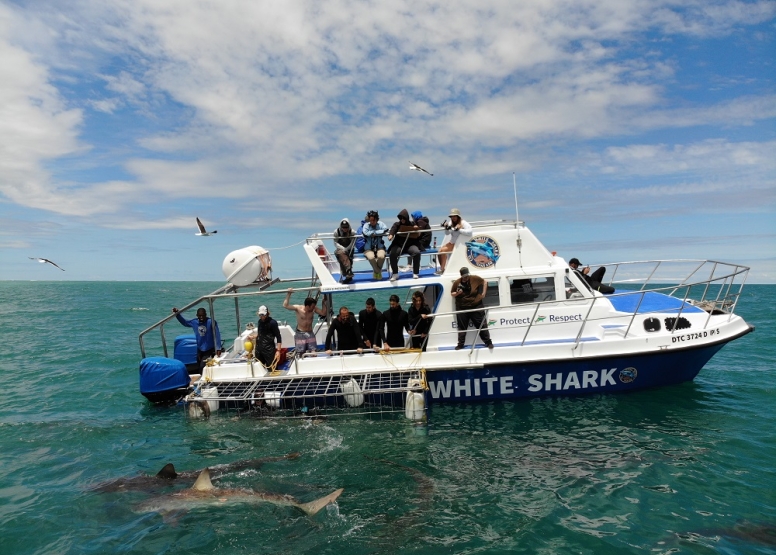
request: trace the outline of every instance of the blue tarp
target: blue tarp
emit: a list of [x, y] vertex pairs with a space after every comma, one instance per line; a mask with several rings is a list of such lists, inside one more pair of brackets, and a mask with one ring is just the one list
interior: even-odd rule
[[181, 361], [186, 365], [195, 364], [197, 363], [197, 346], [195, 334], [184, 334], [176, 337], [174, 341], [174, 358]]
[[163, 357], [149, 357], [141, 360], [140, 365], [140, 391], [143, 395], [176, 390], [189, 385], [190, 378], [184, 363], [180, 361]]

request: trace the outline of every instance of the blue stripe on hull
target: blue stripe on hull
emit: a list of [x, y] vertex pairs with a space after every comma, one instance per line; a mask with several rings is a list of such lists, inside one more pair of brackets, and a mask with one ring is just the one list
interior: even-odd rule
[[724, 343], [701, 348], [661, 352], [641, 356], [628, 355], [591, 359], [579, 359], [566, 361], [495, 365], [477, 369], [443, 370], [427, 371], [427, 377], [431, 403], [449, 403], [521, 398], [554, 395], [570, 395], [630, 391], [676, 384], [692, 380], [713, 355], [723, 347]]

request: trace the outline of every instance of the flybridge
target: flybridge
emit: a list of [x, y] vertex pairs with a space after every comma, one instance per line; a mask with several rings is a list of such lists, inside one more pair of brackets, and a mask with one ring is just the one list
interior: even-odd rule
[[[388, 270], [378, 275], [362, 254], [354, 255], [352, 279], [343, 284], [330, 233], [314, 233], [301, 247], [313, 270], [310, 278], [281, 279], [274, 277], [267, 249], [252, 247], [231, 252], [223, 262], [228, 284], [188, 304], [184, 309], [204, 305], [216, 320], [224, 309], [234, 311], [235, 330], [221, 329], [225, 353], [162, 395], [189, 406], [191, 414], [229, 410], [302, 417], [314, 414], [365, 414], [399, 412], [412, 419], [422, 419], [429, 404], [638, 390], [693, 380], [706, 362], [725, 344], [754, 330], [735, 311], [749, 268], [742, 266], [707, 260], [640, 261], [605, 264], [606, 283], [616, 291], [605, 296], [594, 290], [569, 267], [566, 260], [549, 251], [522, 222], [512, 221], [472, 222], [472, 236], [456, 241], [443, 274], [439, 272], [438, 250], [430, 248], [423, 253], [417, 279], [411, 267], [399, 268], [398, 280], [388, 281]], [[419, 347], [413, 349], [408, 331], [401, 348], [337, 349], [335, 333], [330, 355], [323, 350], [335, 313], [316, 321], [314, 332], [319, 351], [298, 356], [292, 346], [283, 360], [264, 367], [244, 345], [256, 334], [251, 321], [256, 307], [273, 295], [284, 295], [290, 286], [296, 295], [313, 295], [331, 308], [360, 306], [363, 297], [397, 295], [404, 307], [416, 291], [430, 308], [430, 326]], [[459, 315], [450, 289], [464, 267], [488, 284], [482, 307], [482, 326], [468, 328], [462, 348], [457, 348]], [[146, 357], [146, 342], [153, 331], [160, 334], [161, 355], [174, 366], [179, 356], [169, 351], [164, 329], [169, 317], [140, 333], [141, 353]], [[283, 347], [294, 345], [294, 326], [280, 325]], [[487, 349], [479, 334], [487, 327], [494, 347]], [[439, 240], [445, 229], [432, 225], [431, 231]], [[153, 383], [165, 383], [167, 376], [156, 376]]]

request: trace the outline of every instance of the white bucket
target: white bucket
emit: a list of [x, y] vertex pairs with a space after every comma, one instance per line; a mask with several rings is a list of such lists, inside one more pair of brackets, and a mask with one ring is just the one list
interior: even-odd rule
[[341, 391], [343, 392], [346, 404], [351, 407], [358, 407], [364, 404], [364, 396], [360, 387], [356, 381], [351, 378], [350, 380], [341, 382], [340, 387]]
[[282, 396], [281, 392], [264, 392], [264, 399], [268, 407], [275, 408], [280, 408], [281, 404], [281, 396]]
[[410, 392], [407, 393], [405, 407], [405, 416], [412, 421], [422, 421], [425, 417], [425, 399], [423, 394], [419, 392]]
[[[204, 399], [214, 398], [218, 398], [218, 391], [217, 387], [214, 386], [210, 387], [201, 389], [201, 397]], [[207, 401], [211, 412], [217, 411], [219, 407], [219, 400], [215, 400], [213, 401]]]

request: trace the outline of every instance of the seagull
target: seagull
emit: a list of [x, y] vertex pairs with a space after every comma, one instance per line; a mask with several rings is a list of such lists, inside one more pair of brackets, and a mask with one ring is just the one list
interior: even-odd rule
[[429, 175], [429, 176], [433, 176], [434, 175], [421, 167], [415, 164], [410, 161], [409, 163], [410, 163], [409, 169], [418, 171], [423, 172]]
[[218, 233], [217, 232], [217, 231], [208, 232], [198, 217], [196, 219], [198, 228], [200, 232], [195, 234], [195, 235], [200, 236], [207, 236]]
[[65, 271], [65, 270], [52, 261], [48, 259], [44, 258], [28, 257], [32, 260], [36, 260], [40, 263], [44, 264], [46, 263], [50, 264], [63, 271]]

